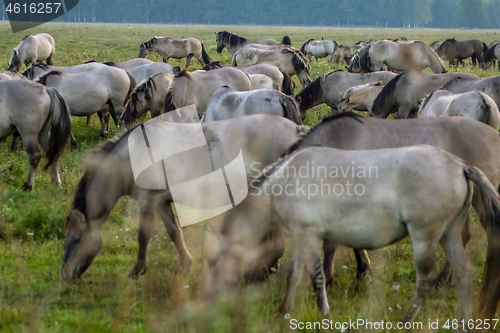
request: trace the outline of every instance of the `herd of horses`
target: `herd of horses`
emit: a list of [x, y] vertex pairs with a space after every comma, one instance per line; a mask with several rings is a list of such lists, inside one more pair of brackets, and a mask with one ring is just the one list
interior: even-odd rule
[[[129, 277], [136, 278], [147, 271], [147, 248], [152, 233], [155, 210], [159, 214], [186, 270], [193, 262], [172, 208], [173, 200], [171, 190], [150, 190], [138, 186], [134, 180], [128, 138], [135, 123], [140, 122], [149, 110], [152, 118], [194, 105], [198, 114], [188, 119], [180, 117], [177, 122], [157, 122], [160, 130], [187, 133], [201, 124], [207, 142], [225, 142], [237, 145], [243, 155], [250, 193], [243, 202], [224, 215], [221, 232], [209, 232], [205, 255], [205, 277], [202, 294], [208, 300], [238, 285], [241, 279], [262, 279], [275, 269], [285, 250], [284, 233], [295, 240], [285, 296], [279, 310], [282, 314], [291, 312], [295, 292], [304, 269], [310, 276], [321, 315], [328, 316], [329, 310], [326, 287], [332, 283], [334, 253], [339, 244], [354, 248], [360, 278], [371, 268], [366, 250], [384, 247], [411, 236], [417, 277], [417, 292], [403, 321], [413, 321], [431, 289], [455, 273], [460, 296], [460, 320], [472, 320], [471, 268], [463, 248], [470, 238], [469, 215], [471, 205], [476, 210], [489, 242], [479, 301], [479, 319], [493, 319], [500, 299], [500, 144], [500, 75], [484, 79], [472, 74], [445, 71], [443, 59], [457, 66], [468, 58], [485, 70], [499, 59], [500, 44], [450, 39], [429, 46], [419, 41], [369, 41], [346, 47], [329, 40], [307, 40], [299, 50], [292, 47], [290, 38], [286, 35], [280, 43], [272, 39], [251, 40], [223, 31], [216, 34], [217, 53], [227, 49], [232, 56], [231, 65], [211, 60], [203, 44], [195, 38], [181, 39], [155, 37], [140, 45], [139, 58], [120, 63], [91, 61], [78, 66], [53, 67], [55, 41], [49, 34], [27, 35], [13, 51], [9, 70], [0, 74], [0, 138], [21, 137], [31, 167], [22, 189], [33, 189], [35, 172], [41, 158], [39, 146], [45, 151], [53, 182], [60, 185], [57, 163], [70, 138], [74, 149], [77, 144], [71, 132], [71, 116], [90, 116], [97, 112], [101, 121], [101, 136], [107, 136], [110, 117], [120, 129], [120, 138], [106, 143], [88, 157], [85, 172], [78, 185], [66, 224], [62, 278], [68, 280], [80, 277], [91, 264], [101, 248], [100, 228], [121, 196], [130, 196], [140, 203], [138, 259]], [[347, 168], [353, 164], [377, 167], [377, 178], [361, 177], [353, 171], [338, 177], [329, 173], [300, 180], [308, 188], [334, 189], [346, 182], [364, 188], [363, 195], [320, 193], [287, 193], [287, 189], [295, 187], [296, 178], [282, 175], [284, 169], [299, 169], [312, 162], [327, 168]], [[348, 71], [336, 70], [311, 81], [310, 60], [328, 57], [334, 62], [346, 61]], [[323, 103], [331, 107], [332, 114], [311, 129], [301, 124], [310, 108]], [[435, 272], [437, 244], [442, 245], [448, 261], [438, 277]], [[151, 51], [159, 52], [165, 62], [156, 63], [144, 58]], [[199, 71], [186, 71], [193, 56], [204, 66]], [[186, 70], [166, 63], [170, 59], [186, 58]], [[301, 84], [301, 92], [294, 96], [293, 74]], [[347, 111], [367, 111], [371, 117], [363, 117]], [[385, 120], [391, 113], [397, 113], [397, 120]], [[322, 240], [324, 259], [317, 243]], [[21, 73], [22, 64], [32, 65]], [[428, 66], [435, 74], [422, 72]], [[286, 189], [277, 193], [268, 188]], [[260, 175], [253, 175], [257, 164]]]

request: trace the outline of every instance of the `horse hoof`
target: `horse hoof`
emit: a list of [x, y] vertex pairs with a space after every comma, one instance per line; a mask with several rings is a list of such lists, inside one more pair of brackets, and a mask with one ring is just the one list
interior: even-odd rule
[[31, 191], [32, 189], [32, 184], [31, 186], [29, 185], [25, 182], [21, 188], [21, 190], [26, 191]]
[[130, 279], [137, 280], [140, 275], [144, 275], [146, 273], [147, 269], [146, 267], [140, 268], [135, 267], [131, 273], [128, 276]]

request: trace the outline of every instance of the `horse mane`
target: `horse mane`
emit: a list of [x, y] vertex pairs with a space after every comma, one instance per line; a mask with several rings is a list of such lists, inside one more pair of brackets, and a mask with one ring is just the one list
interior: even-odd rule
[[228, 31], [223, 31], [218, 33], [218, 35], [220, 35], [224, 43], [228, 43], [231, 47], [234, 47], [244, 43], [247, 42], [247, 39], [243, 37], [241, 37], [235, 34], [227, 32]]
[[321, 76], [312, 82], [303, 89], [300, 93], [296, 95], [296, 99], [300, 105], [304, 105], [307, 107], [312, 104], [321, 96], [323, 92], [322, 87], [324, 80], [326, 76]]
[[59, 71], [52, 71], [39, 78], [36, 82], [37, 82], [43, 85], [46, 85], [48, 77], [57, 75], [58, 76], [63, 76], [63, 73]]
[[108, 66], [115, 67], [118, 65], [114, 62], [110, 61], [111, 62], [104, 62], [103, 64]]
[[95, 150], [88, 155], [85, 162], [85, 166], [86, 170], [79, 183], [77, 188], [71, 208], [76, 210], [80, 212], [84, 215], [87, 221], [86, 204], [86, 193], [87, 185], [90, 176], [89, 173], [90, 172], [94, 173], [97, 167], [101, 165], [102, 160], [108, 156], [122, 141], [129, 137], [129, 134], [137, 127], [134, 127], [115, 140], [107, 140], [99, 149]]
[[30, 36], [32, 35], [29, 34], [24, 37], [23, 38], [21, 41], [23, 41]]
[[20, 65], [20, 60], [18, 56], [18, 51], [17, 49], [19, 46], [13, 50], [11, 58], [8, 69], [11, 70], [16, 70], [17, 72], [17, 66]]
[[156, 91], [156, 85], [154, 81], [154, 77], [163, 73], [159, 73], [153, 76], [152, 76], [139, 85], [134, 88], [131, 94], [131, 103], [137, 103], [138, 99], [138, 94], [142, 92], [146, 93], [145, 97], [146, 99], [150, 99], [153, 91]]
[[211, 62], [202, 67], [201, 70], [210, 71], [210, 70], [219, 69], [225, 67], [226, 64], [219, 61], [215, 61]]
[[439, 90], [445, 90], [441, 88], [436, 90], [435, 90], [426, 96], [420, 103], [420, 105], [418, 109], [417, 116], [417, 117], [419, 116], [421, 112], [425, 107], [428, 103], [429, 101], [432, 97], [435, 92]]
[[286, 45], [292, 46], [291, 45], [291, 40], [289, 36], [284, 36], [281, 42], [281, 44]]
[[298, 73], [302, 71], [302, 70], [306, 70], [309, 75], [309, 66], [307, 61], [304, 57], [302, 53], [296, 50], [290, 48], [286, 48], [281, 51], [282, 54], [291, 53], [292, 55], [292, 61], [294, 68], [297, 72]]
[[300, 52], [304, 53], [305, 51], [305, 46], [310, 42], [314, 40], [315, 39], [310, 39], [304, 43], [300, 49]]
[[488, 62], [495, 58], [494, 52], [495, 54], [495, 50], [500, 44], [500, 43], [498, 44], [494, 44], [491, 48], [490, 47], [486, 53], [483, 53], [482, 60], [481, 60], [483, 63]]
[[447, 39], [442, 43], [444, 44], [446, 42], [455, 43], [458, 41], [454, 38], [450, 38], [452, 39]]
[[179, 77], [183, 77], [190, 78], [191, 76], [191, 74], [185, 69], [181, 71], [174, 76], [174, 77], [178, 78]]
[[84, 64], [94, 63], [98, 63], [97, 62], [96, 60], [89, 60], [91, 61], [84, 62]]
[[372, 108], [372, 112], [374, 112], [382, 107], [385, 99], [392, 95], [393, 95], [396, 85], [401, 78], [404, 73], [400, 74], [387, 83], [379, 94], [374, 101]]
[[372, 72], [371, 65], [369, 66], [370, 59], [369, 58], [369, 49], [371, 48], [371, 44], [368, 44], [359, 50], [353, 58], [357, 56], [358, 56], [360, 66], [362, 67], [365, 72]]
[[338, 120], [345, 119], [353, 119], [359, 122], [359, 123], [363, 123], [363, 119], [364, 117], [352, 112], [343, 112], [336, 115], [331, 115], [324, 118], [315, 126], [299, 134], [297, 138], [293, 144], [282, 154], [281, 159], [286, 157], [298, 149], [305, 140], [314, 132], [318, 130], [318, 128], [329, 124]]

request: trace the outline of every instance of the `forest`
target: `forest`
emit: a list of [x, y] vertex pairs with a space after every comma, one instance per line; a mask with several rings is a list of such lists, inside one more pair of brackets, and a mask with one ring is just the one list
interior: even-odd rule
[[[56, 20], [70, 22], [138, 23], [189, 24], [225, 24], [301, 26], [343, 26], [398, 27], [461, 28], [500, 29], [500, 0], [330, 0], [316, 0], [312, 1], [300, 0], [253, 0], [249, 1], [219, 0], [80, 0], [76, 7]], [[5, 8], [1, 7], [3, 21], [8, 19]], [[25, 0], [20, 2], [30, 2]]]

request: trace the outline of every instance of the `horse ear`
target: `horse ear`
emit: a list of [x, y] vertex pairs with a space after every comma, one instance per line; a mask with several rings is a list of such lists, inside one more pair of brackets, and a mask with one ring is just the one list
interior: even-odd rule
[[71, 209], [70, 213], [70, 217], [68, 221], [68, 222], [71, 226], [79, 228], [81, 231], [85, 230], [87, 226], [85, 216], [79, 211], [75, 209]]

